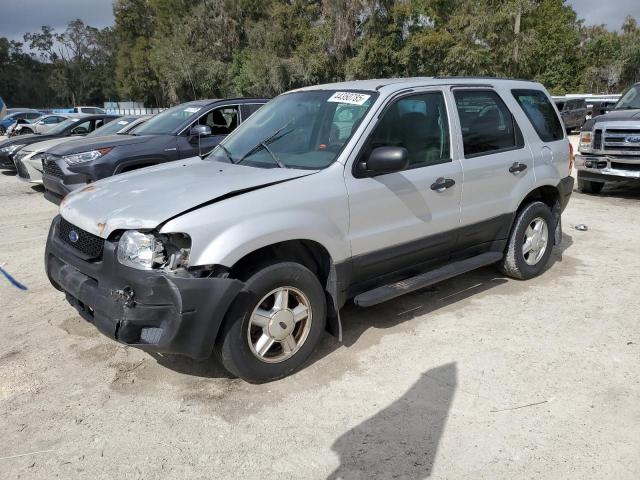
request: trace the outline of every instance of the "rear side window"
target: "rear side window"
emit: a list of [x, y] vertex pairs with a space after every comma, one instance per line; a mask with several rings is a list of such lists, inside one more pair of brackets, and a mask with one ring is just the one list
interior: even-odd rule
[[465, 158], [521, 148], [524, 144], [520, 131], [511, 113], [496, 92], [485, 90], [456, 90], [454, 94], [457, 109], [459, 114], [462, 131]]
[[546, 95], [541, 90], [512, 90], [512, 93], [519, 104], [530, 121], [541, 140], [545, 142], [549, 142], [559, 140], [564, 138], [564, 131], [561, 122]]
[[243, 106], [242, 104], [243, 114], [243, 121], [247, 119], [261, 107], [264, 105], [262, 104], [244, 104]]

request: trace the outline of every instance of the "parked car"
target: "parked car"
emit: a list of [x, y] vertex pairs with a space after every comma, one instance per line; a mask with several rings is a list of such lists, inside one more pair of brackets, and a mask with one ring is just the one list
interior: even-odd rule
[[72, 113], [87, 114], [106, 114], [107, 112], [103, 109], [98, 107], [84, 106], [77, 106], [72, 109]]
[[567, 132], [568, 134], [575, 129], [579, 129], [585, 122], [587, 114], [586, 100], [578, 98], [567, 98], [565, 99], [561, 99], [555, 100], [556, 105], [560, 113]]
[[243, 120], [265, 103], [266, 99], [228, 99], [224, 100], [202, 100], [190, 102], [168, 109], [156, 115], [130, 135], [107, 136], [98, 139], [87, 138], [80, 142], [60, 145], [49, 150], [43, 165], [44, 169], [43, 181], [45, 188], [45, 198], [58, 204], [69, 192], [106, 177], [149, 166], [208, 153]]
[[5, 135], [8, 128], [12, 126], [16, 121], [23, 119], [34, 119], [38, 117], [42, 116], [42, 112], [34, 111], [18, 111], [9, 113], [0, 121], [0, 135]]
[[83, 136], [119, 117], [115, 115], [100, 115], [88, 115], [80, 117], [69, 118], [44, 134], [25, 135], [11, 138], [0, 142], [0, 168], [10, 169], [14, 169], [13, 156], [20, 149], [28, 145], [50, 139], [74, 136]]
[[248, 381], [261, 382], [287, 376], [303, 365], [317, 345], [326, 327], [340, 337], [339, 309], [352, 297], [359, 306], [371, 306], [485, 265], [497, 264], [506, 275], [525, 280], [543, 273], [553, 247], [561, 238], [561, 214], [572, 193], [570, 146], [562, 124], [543, 85], [532, 82], [487, 79], [427, 78], [358, 81], [308, 87], [281, 95], [256, 112], [208, 156], [169, 163], [99, 181], [67, 196], [48, 236], [45, 258], [47, 276], [84, 318], [112, 339], [143, 349], [206, 358], [214, 351], [228, 371]]
[[599, 193], [606, 183], [625, 181], [640, 181], [640, 83], [637, 83], [626, 91], [610, 112], [588, 120], [583, 126], [580, 134], [579, 153], [576, 157], [578, 188], [584, 193]]
[[67, 114], [45, 114], [30, 121], [26, 119], [22, 122], [18, 122], [13, 128], [13, 132], [8, 132], [8, 136], [19, 135], [24, 135], [37, 133], [38, 134], [44, 134], [57, 125], [72, 117]]
[[[77, 141], [76, 136], [55, 138], [29, 145], [21, 149], [13, 155], [13, 159], [19, 178], [24, 181], [37, 184], [42, 184], [42, 174], [43, 168], [42, 161], [47, 151], [57, 145], [67, 142]], [[93, 138], [115, 134], [125, 134], [130, 132], [150, 118], [149, 116], [139, 117], [121, 117], [113, 121], [108, 123], [88, 134], [84, 138]]]

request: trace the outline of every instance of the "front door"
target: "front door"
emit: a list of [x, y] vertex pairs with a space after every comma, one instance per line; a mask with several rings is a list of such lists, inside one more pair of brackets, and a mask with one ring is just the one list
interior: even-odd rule
[[357, 179], [350, 164], [344, 172], [349, 197], [350, 213], [350, 237], [353, 259], [353, 282], [362, 286], [378, 283], [380, 279], [420, 270], [447, 260], [453, 243], [452, 239], [459, 222], [462, 185], [462, 171], [460, 162], [452, 152], [450, 119], [444, 94], [440, 89], [432, 89], [399, 98], [388, 105], [367, 139], [355, 162], [366, 160], [372, 149], [383, 146], [402, 146], [408, 150], [409, 166], [405, 171]]
[[508, 237], [513, 216], [521, 199], [534, 187], [533, 161], [530, 149], [525, 146], [523, 135], [513, 115], [498, 93], [490, 89], [460, 88], [453, 91], [462, 137], [464, 183], [461, 217], [462, 227], [456, 247], [457, 255], [466, 256], [490, 250], [502, 250], [500, 242]]
[[[240, 120], [239, 106], [235, 105], [229, 105], [215, 108], [204, 114], [195, 122], [183, 132], [181, 136], [180, 149], [180, 157], [184, 158], [207, 154], [214, 148], [230, 133], [237, 127]], [[207, 125], [211, 130], [211, 136], [206, 136], [196, 137], [189, 134], [191, 128], [196, 125]]]

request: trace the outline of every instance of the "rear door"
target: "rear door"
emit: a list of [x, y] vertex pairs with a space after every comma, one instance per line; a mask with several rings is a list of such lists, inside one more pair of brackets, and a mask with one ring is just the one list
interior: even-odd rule
[[[369, 129], [369, 136], [353, 162], [364, 161], [375, 147], [400, 146], [408, 149], [409, 167], [404, 171], [372, 177], [357, 178], [352, 167], [346, 169], [345, 179], [349, 197], [350, 223], [349, 233], [353, 258], [353, 282], [363, 288], [401, 271], [420, 270], [446, 261], [454, 243], [456, 230], [459, 226], [462, 185], [462, 170], [456, 148], [451, 145], [451, 115], [444, 93], [441, 89], [427, 89], [400, 97], [388, 104], [374, 127]], [[341, 130], [340, 125], [348, 120], [347, 110], [336, 110], [334, 121], [336, 135]], [[448, 187], [438, 189], [446, 180]]]
[[[456, 247], [456, 256], [462, 257], [490, 251], [502, 251], [501, 241], [507, 239], [514, 214], [520, 201], [534, 186], [533, 158], [530, 149], [526, 148], [522, 132], [515, 117], [503, 98], [495, 90], [488, 88], [454, 88], [452, 92], [454, 97], [460, 129], [463, 157], [461, 161], [464, 179], [464, 189], [462, 195], [461, 228]], [[514, 100], [505, 99], [513, 106]]]

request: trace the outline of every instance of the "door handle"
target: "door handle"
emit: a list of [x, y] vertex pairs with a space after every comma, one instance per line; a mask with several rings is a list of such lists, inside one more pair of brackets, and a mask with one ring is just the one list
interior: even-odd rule
[[509, 172], [513, 174], [517, 174], [527, 169], [527, 165], [515, 161], [511, 167], [509, 167]]
[[452, 179], [441, 177], [440, 176], [430, 187], [431, 189], [437, 192], [442, 192], [456, 184], [455, 181]]

